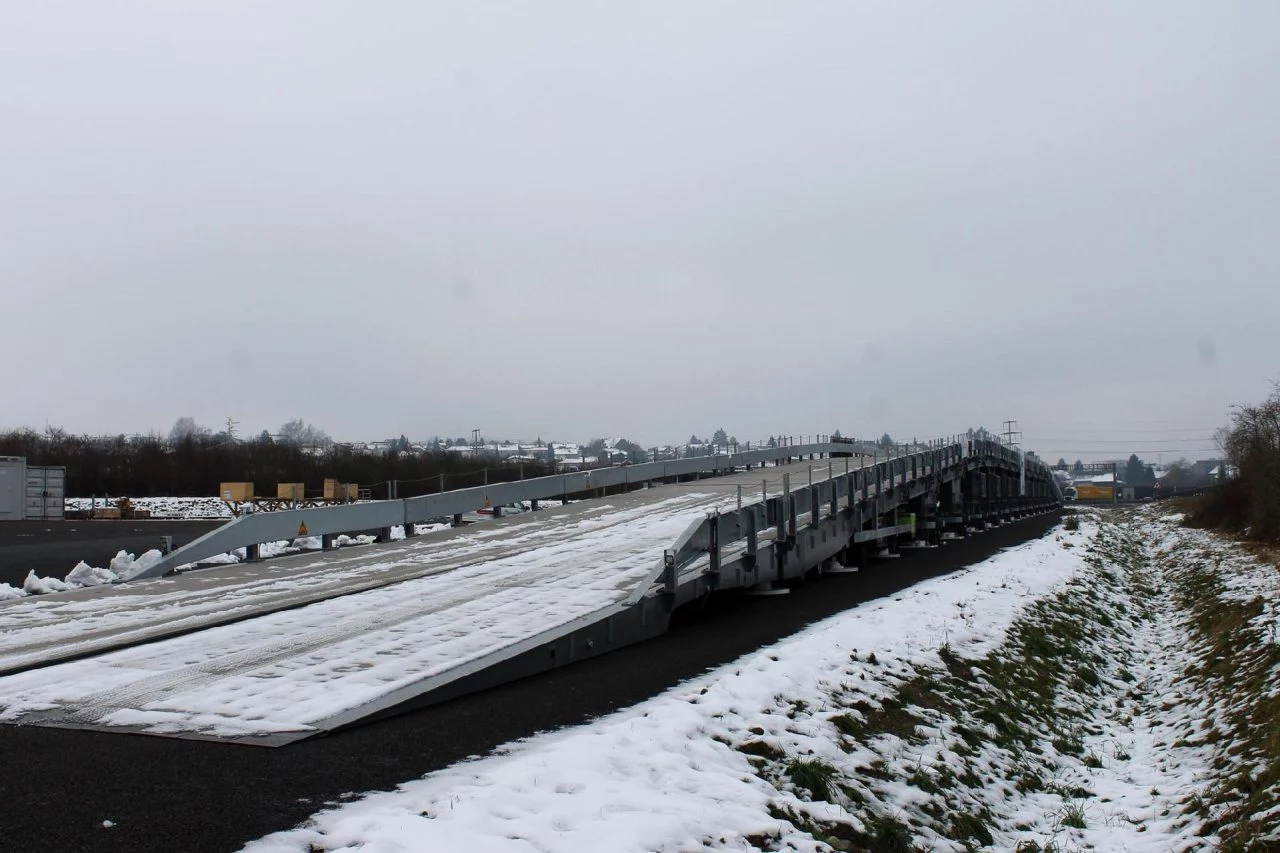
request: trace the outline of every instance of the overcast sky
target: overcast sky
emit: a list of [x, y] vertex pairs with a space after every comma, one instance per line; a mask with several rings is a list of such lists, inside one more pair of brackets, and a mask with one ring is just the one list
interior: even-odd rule
[[1055, 458], [1203, 448], [1232, 403], [1262, 399], [1280, 373], [1280, 3], [1259, 3], [535, 2], [306, 3], [8, 3], [0, 35], [0, 365], [0, 427], [60, 425], [73, 432], [165, 432], [181, 414], [214, 426], [230, 415], [253, 433], [299, 415], [342, 439], [437, 435], [577, 439], [619, 434], [653, 444], [725, 427], [744, 441], [782, 432], [926, 437], [1019, 418], [1029, 446]]

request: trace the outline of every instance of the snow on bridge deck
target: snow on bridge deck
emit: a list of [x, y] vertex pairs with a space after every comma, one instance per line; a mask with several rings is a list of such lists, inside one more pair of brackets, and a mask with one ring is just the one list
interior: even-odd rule
[[[188, 573], [156, 581], [0, 603], [0, 672], [67, 655], [90, 656], [0, 676], [0, 722], [106, 729], [279, 744], [324, 731], [386, 706], [390, 698], [422, 684], [445, 683], [485, 660], [544, 636], [617, 613], [651, 586], [665, 550], [701, 512], [733, 502], [740, 484], [753, 495], [766, 477], [776, 493], [783, 473], [807, 477], [808, 463], [692, 483], [650, 489], [365, 549]], [[825, 478], [826, 464], [815, 464], [814, 479]]]

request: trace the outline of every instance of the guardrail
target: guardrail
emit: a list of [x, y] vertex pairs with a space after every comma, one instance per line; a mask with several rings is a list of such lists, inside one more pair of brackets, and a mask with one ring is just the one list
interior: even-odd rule
[[179, 566], [193, 563], [240, 548], [255, 549], [259, 544], [310, 536], [327, 536], [373, 529], [385, 530], [402, 524], [411, 536], [411, 525], [471, 512], [488, 505], [497, 507], [521, 501], [561, 498], [594, 490], [636, 485], [698, 474], [714, 476], [741, 469], [798, 458], [850, 453], [848, 444], [834, 442], [822, 442], [809, 444], [771, 447], [742, 452], [595, 469], [467, 488], [418, 497], [297, 510], [245, 514], [172, 552], [153, 565], [126, 579], [135, 580], [159, 577], [172, 572]]
[[[799, 530], [816, 529], [843, 516], [840, 535], [826, 549], [895, 538], [904, 532], [921, 533], [938, 542], [945, 526], [962, 533], [971, 521], [980, 525], [1061, 504], [1061, 493], [1047, 466], [995, 442], [965, 440], [859, 467], [830, 465], [824, 478], [792, 488], [787, 477], [780, 493], [729, 510], [710, 513], [692, 523], [663, 555], [645, 590], [657, 585], [668, 595], [684, 595], [683, 585], [706, 583], [722, 588], [728, 584], [722, 574], [722, 556], [739, 551], [738, 565], [746, 564], [753, 570], [749, 581], [781, 579], [799, 574], [812, 566], [805, 560], [826, 558], [828, 553], [804, 554], [784, 566], [778, 561], [778, 578], [763, 571], [794, 546]], [[981, 493], [964, 502], [961, 496], [961, 480], [979, 470], [997, 474], [1002, 483], [989, 488], [980, 478]], [[919, 507], [922, 517], [905, 522], [882, 524], [882, 517], [907, 504]], [[925, 498], [951, 487], [946, 508]]]
[[[241, 548], [247, 549], [247, 559], [254, 560], [259, 544], [312, 536], [329, 537], [345, 533], [375, 529], [387, 532], [394, 526], [404, 526], [407, 535], [412, 535], [412, 525], [434, 519], [456, 517], [488, 505], [497, 507], [515, 502], [559, 498], [599, 489], [625, 487], [697, 474], [714, 476], [770, 463], [850, 453], [849, 443], [825, 441], [815, 443], [761, 448], [742, 452], [563, 473], [518, 481], [491, 484], [418, 497], [266, 513], [253, 513], [241, 516], [163, 557], [160, 561], [125, 579], [136, 580], [159, 577], [186, 565]], [[906, 453], [877, 462], [889, 476], [906, 478], [919, 459], [931, 454], [967, 455], [977, 452], [1015, 466], [1023, 459], [1018, 452], [991, 441], [938, 441], [925, 443], [929, 450]]]

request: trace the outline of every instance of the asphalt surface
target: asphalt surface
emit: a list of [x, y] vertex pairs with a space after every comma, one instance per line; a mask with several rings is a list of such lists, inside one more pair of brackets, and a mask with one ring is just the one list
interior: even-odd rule
[[903, 559], [875, 563], [857, 574], [834, 575], [797, 587], [790, 595], [762, 597], [725, 595], [694, 611], [678, 613], [671, 631], [657, 639], [545, 674], [366, 726], [277, 749], [107, 733], [0, 726], [0, 849], [31, 851], [232, 851], [267, 833], [295, 826], [326, 805], [368, 790], [387, 789], [518, 738], [593, 718], [647, 699], [680, 682], [851, 607], [984, 559], [1002, 549], [1045, 534], [1058, 520], [1050, 514], [1023, 521], [934, 550], [905, 552]]
[[114, 556], [122, 549], [137, 555], [157, 547], [161, 536], [172, 535], [175, 547], [184, 545], [226, 521], [122, 520], [79, 520], [75, 521], [0, 521], [0, 582], [20, 586], [30, 570], [34, 569], [39, 575], [62, 578], [82, 560], [94, 566], [107, 567]]

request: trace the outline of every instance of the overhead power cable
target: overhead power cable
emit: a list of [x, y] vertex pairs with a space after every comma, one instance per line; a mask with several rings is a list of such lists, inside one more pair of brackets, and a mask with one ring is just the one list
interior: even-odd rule
[[[1219, 449], [1215, 447], [1201, 448], [1115, 448], [1116, 452], [1140, 454], [1165, 453], [1218, 453]], [[1050, 447], [1041, 456], [1057, 454], [1070, 454], [1079, 453], [1096, 455], [1108, 452], [1103, 448], [1056, 448]]]
[[[1088, 439], [1076, 437], [1037, 437], [1033, 440], [1040, 443], [1059, 441], [1086, 444], [1128, 444], [1143, 443], [1153, 441], [1150, 437], [1139, 439]], [[1183, 438], [1159, 438], [1153, 439], [1163, 443], [1195, 443], [1210, 442], [1215, 440], [1211, 437]]]

